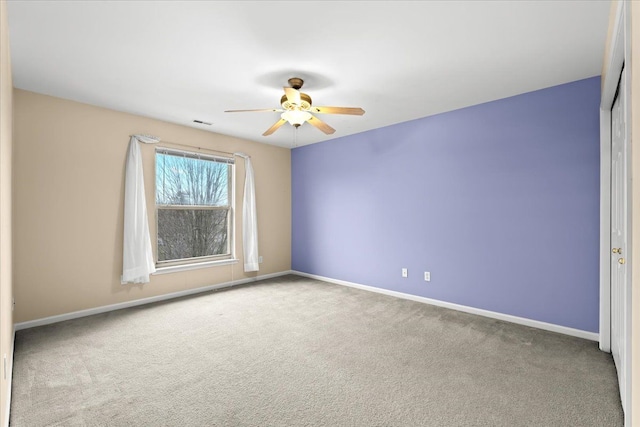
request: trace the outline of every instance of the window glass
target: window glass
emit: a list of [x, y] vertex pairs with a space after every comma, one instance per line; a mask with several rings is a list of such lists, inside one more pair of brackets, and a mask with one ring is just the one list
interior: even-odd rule
[[230, 234], [232, 217], [231, 194], [233, 160], [200, 156], [194, 153], [176, 152], [164, 149], [156, 152], [156, 200], [157, 222], [157, 263], [178, 263], [201, 262], [211, 258], [231, 258], [231, 249]]

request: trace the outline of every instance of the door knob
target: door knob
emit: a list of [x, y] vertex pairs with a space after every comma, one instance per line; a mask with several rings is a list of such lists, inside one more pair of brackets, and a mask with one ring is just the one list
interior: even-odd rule
[[620, 248], [612, 248], [612, 253], [617, 254], [615, 253], [620, 254], [622, 253], [622, 249]]
[[619, 258], [618, 261], [619, 264], [625, 264], [625, 259], [623, 258]]

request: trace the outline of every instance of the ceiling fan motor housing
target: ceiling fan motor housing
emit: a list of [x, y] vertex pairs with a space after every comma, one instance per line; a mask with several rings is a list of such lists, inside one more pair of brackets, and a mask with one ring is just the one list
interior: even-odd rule
[[310, 96], [304, 93], [300, 92], [300, 105], [292, 104], [287, 98], [286, 94], [282, 96], [280, 102], [283, 109], [288, 110], [293, 110], [298, 109], [304, 111], [310, 110], [312, 104], [312, 100]]

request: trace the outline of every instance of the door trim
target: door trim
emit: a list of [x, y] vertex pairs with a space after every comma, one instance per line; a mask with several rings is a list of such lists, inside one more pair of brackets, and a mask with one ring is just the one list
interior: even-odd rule
[[600, 206], [600, 306], [599, 329], [599, 347], [602, 351], [611, 352], [611, 276], [611, 258], [610, 254], [611, 238], [611, 214], [610, 210], [611, 200], [611, 111], [604, 111], [601, 107], [600, 112], [600, 135], [601, 144], [600, 157], [600, 193], [601, 197]]
[[600, 169], [601, 173], [600, 180], [600, 311], [600, 348], [604, 351], [610, 351], [610, 221], [611, 196], [610, 192], [611, 178], [611, 111], [625, 59], [624, 8], [624, 1], [619, 1], [616, 13], [609, 56], [606, 60], [608, 70], [602, 85], [600, 112]]
[[[601, 174], [600, 199], [600, 334], [600, 349], [609, 352], [611, 348], [610, 319], [611, 287], [610, 272], [610, 254], [611, 162], [611, 112], [620, 76], [624, 65], [630, 65], [631, 52], [630, 16], [628, 0], [622, 0], [618, 2], [615, 14], [610, 51], [605, 59], [607, 66], [607, 73], [602, 84], [600, 111], [600, 143], [601, 151], [600, 170]], [[625, 426], [630, 426], [632, 409], [631, 386], [632, 381], [631, 336], [632, 317], [631, 306], [632, 263], [630, 261], [627, 265], [627, 283], [625, 283], [626, 305], [626, 337], [625, 356], [626, 372], [625, 403]], [[632, 245], [631, 232], [633, 219], [631, 213], [631, 156], [627, 156], [627, 230], [627, 259], [631, 260]], [[630, 143], [631, 110], [630, 106], [631, 70], [628, 66], [625, 83], [627, 103], [626, 114], [625, 140]]]

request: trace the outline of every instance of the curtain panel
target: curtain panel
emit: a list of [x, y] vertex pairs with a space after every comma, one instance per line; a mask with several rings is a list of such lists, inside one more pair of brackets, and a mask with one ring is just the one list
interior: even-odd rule
[[160, 142], [158, 138], [145, 135], [133, 135], [130, 139], [126, 163], [125, 180], [123, 262], [123, 270], [120, 284], [135, 283], [148, 283], [150, 274], [156, 272], [149, 230], [141, 153], [138, 142], [147, 143], [155, 143]]
[[243, 229], [243, 244], [244, 266], [244, 271], [247, 272], [259, 271], [258, 231], [255, 197], [255, 187], [254, 174], [250, 157], [243, 153], [235, 153], [235, 155], [243, 158], [245, 163], [245, 180], [243, 200], [243, 215], [242, 219]]

